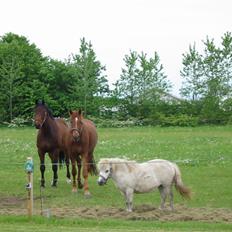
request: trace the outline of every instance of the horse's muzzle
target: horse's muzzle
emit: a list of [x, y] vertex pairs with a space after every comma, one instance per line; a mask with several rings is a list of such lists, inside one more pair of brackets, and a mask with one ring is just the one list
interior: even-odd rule
[[40, 129], [41, 127], [41, 125], [37, 123], [34, 123], [34, 125], [36, 129]]

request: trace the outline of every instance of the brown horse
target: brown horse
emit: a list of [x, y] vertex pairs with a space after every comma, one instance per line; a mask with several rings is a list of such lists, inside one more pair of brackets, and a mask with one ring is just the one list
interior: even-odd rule
[[[77, 175], [76, 164], [80, 164], [80, 158], [82, 161], [83, 167], [84, 189], [84, 194], [87, 198], [90, 194], [88, 184], [88, 173], [97, 175], [97, 170], [93, 155], [94, 149], [96, 145], [97, 141], [97, 135], [96, 128], [92, 121], [83, 118], [82, 114], [80, 109], [79, 111], [70, 111], [70, 121], [71, 127], [69, 131], [66, 135], [65, 140], [66, 151], [71, 161], [72, 167], [73, 185], [72, 192], [77, 192], [76, 173]], [[78, 188], [80, 184], [80, 172], [78, 175]]]
[[34, 118], [34, 123], [37, 130], [38, 128], [37, 143], [38, 153], [40, 160], [41, 182], [41, 187], [45, 187], [45, 180], [44, 176], [45, 168], [45, 154], [48, 153], [50, 158], [52, 162], [53, 177], [52, 186], [56, 187], [58, 178], [57, 170], [58, 162], [62, 162], [65, 158], [67, 170], [67, 180], [70, 180], [69, 163], [68, 157], [65, 157], [64, 152], [64, 147], [62, 141], [63, 141], [63, 137], [68, 130], [68, 126], [63, 119], [55, 119], [52, 114], [51, 110], [45, 105], [44, 101], [36, 101], [35, 111]]

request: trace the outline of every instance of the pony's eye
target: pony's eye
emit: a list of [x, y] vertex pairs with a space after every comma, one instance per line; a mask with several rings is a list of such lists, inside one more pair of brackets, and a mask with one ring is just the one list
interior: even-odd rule
[[110, 171], [108, 170], [104, 171], [107, 173]]

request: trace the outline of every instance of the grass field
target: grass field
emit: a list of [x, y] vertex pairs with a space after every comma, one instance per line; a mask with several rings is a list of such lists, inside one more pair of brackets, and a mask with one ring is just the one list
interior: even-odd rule
[[[97, 177], [89, 177], [92, 199], [85, 199], [81, 189], [77, 194], [71, 193], [71, 186], [66, 183], [65, 168], [59, 171], [59, 179], [58, 188], [50, 188], [52, 173], [49, 157], [46, 158], [46, 170], [45, 175], [46, 187], [41, 193], [39, 185], [40, 174], [39, 169], [39, 161], [35, 144], [37, 130], [33, 128], [20, 128], [16, 129], [0, 128], [0, 221], [1, 231], [28, 231], [32, 229], [36, 231], [57, 231], [57, 227], [66, 231], [76, 231], [77, 226], [80, 231], [105, 231], [109, 230], [118, 231], [151, 231], [155, 229], [159, 231], [232, 231], [232, 189], [231, 185], [232, 175], [232, 126], [220, 127], [172, 128], [149, 127], [110, 129], [98, 128], [99, 140], [95, 154], [96, 161], [103, 157], [118, 157], [136, 160], [140, 162], [156, 158], [166, 159], [177, 162], [182, 172], [183, 179], [186, 185], [192, 189], [193, 197], [191, 201], [185, 201], [175, 192], [175, 200], [176, 212], [158, 212], [159, 201], [160, 201], [158, 192], [146, 194], [136, 195], [134, 200], [135, 212], [129, 215], [124, 210], [124, 200], [111, 181], [104, 187], [99, 187], [96, 183]], [[27, 156], [33, 156], [35, 166], [34, 177], [35, 217], [30, 220], [26, 218], [25, 201], [27, 194], [25, 189], [26, 177], [24, 166]], [[43, 199], [43, 209], [48, 209], [51, 216], [50, 218], [40, 217], [41, 207], [41, 195]]]

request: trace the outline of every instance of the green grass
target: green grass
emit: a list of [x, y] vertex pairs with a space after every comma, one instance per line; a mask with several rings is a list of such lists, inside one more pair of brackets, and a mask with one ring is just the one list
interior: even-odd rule
[[[232, 209], [232, 187], [231, 183], [232, 177], [232, 126], [223, 127], [170, 128], [149, 127], [108, 129], [98, 129], [99, 139], [95, 154], [96, 161], [103, 157], [116, 157], [133, 159], [142, 162], [150, 159], [161, 158], [177, 162], [180, 167], [184, 182], [193, 190], [193, 200], [185, 202], [175, 193], [175, 204], [184, 204], [188, 207], [194, 208], [199, 207], [222, 208]], [[77, 228], [90, 231], [103, 231], [113, 227], [117, 231], [133, 230], [142, 231], [152, 231], [155, 227], [157, 231], [215, 231], [232, 230], [231, 224], [222, 223], [184, 222], [134, 221], [120, 219], [111, 220], [63, 219], [36, 217], [29, 221], [25, 217], [15, 216], [0, 216], [1, 231], [28, 231], [32, 229], [36, 231], [56, 231], [58, 226], [68, 231], [73, 231]], [[34, 195], [36, 199], [40, 197], [39, 178], [40, 180], [39, 161], [35, 144], [37, 131], [33, 128], [25, 128], [11, 129], [2, 127], [0, 131], [0, 198], [9, 197], [26, 198], [26, 192], [24, 187], [26, 183], [26, 175], [24, 171], [24, 164], [28, 156], [33, 156], [35, 168], [34, 175]], [[50, 183], [52, 176], [51, 166], [48, 165], [45, 172], [46, 186], [42, 193], [44, 198], [44, 208], [61, 207], [113, 207], [124, 208], [124, 200], [111, 181], [104, 187], [97, 186], [96, 181], [97, 177], [89, 177], [89, 183], [93, 198], [86, 200], [83, 196], [83, 190], [76, 194], [71, 193], [71, 187], [65, 183], [65, 169], [59, 170], [59, 181], [57, 189], [51, 188]], [[134, 205], [149, 204], [158, 206], [160, 200], [158, 192], [146, 194], [135, 195]], [[35, 207], [39, 209], [41, 201], [35, 200]], [[46, 157], [46, 163], [50, 164], [50, 158]]]
[[29, 219], [25, 217], [13, 217], [5, 216], [0, 218], [1, 231], [14, 232], [31, 232], [29, 231], [38, 232], [42, 232], [47, 231], [51, 232], [64, 231], [68, 232], [79, 231], [86, 231], [91, 232], [106, 231], [121, 232], [125, 231], [142, 232], [156, 231], [160, 232], [165, 231], [172, 231], [176, 232], [183, 231], [232, 231], [232, 224], [215, 223], [193, 222], [162, 222], [152, 221], [148, 222], [144, 221], [102, 220], [94, 220], [80, 219], [76, 220], [66, 219], [48, 219], [40, 217], [34, 217], [33, 219]]

